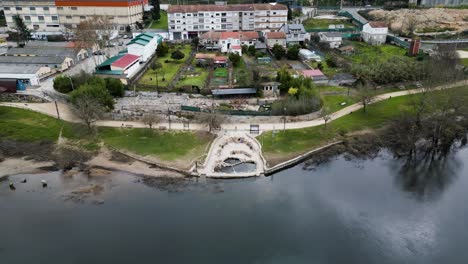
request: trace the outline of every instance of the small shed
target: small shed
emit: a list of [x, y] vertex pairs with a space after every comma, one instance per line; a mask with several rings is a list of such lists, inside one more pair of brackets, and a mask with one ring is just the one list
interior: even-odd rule
[[215, 66], [220, 67], [225, 67], [227, 66], [228, 58], [225, 56], [216, 56], [214, 59], [213, 64], [214, 62]]
[[264, 96], [268, 97], [271, 96], [276, 96], [278, 92], [278, 87], [282, 84], [278, 82], [263, 82], [265, 83], [261, 83], [262, 89]]
[[323, 74], [323, 72], [318, 69], [313, 69], [315, 70], [304, 70], [300, 72], [304, 77], [307, 77], [312, 79], [314, 83], [321, 84], [327, 84], [328, 82], [328, 77]]

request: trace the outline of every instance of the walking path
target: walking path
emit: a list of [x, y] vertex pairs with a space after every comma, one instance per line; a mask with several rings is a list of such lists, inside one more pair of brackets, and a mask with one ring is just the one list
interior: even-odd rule
[[[258, 124], [261, 132], [286, 129], [297, 129], [317, 126], [325, 124], [323, 118], [317, 118], [308, 121], [290, 122], [286, 122], [262, 123]], [[53, 117], [57, 117], [57, 111], [54, 103], [0, 103], [0, 105], [27, 109], [48, 115]], [[166, 129], [181, 130], [208, 131], [208, 125], [202, 124], [190, 123], [188, 127], [181, 123], [172, 123], [162, 122], [153, 127], [165, 127]], [[96, 122], [96, 126], [115, 127], [125, 127], [142, 128], [147, 127], [144, 123], [136, 121], [119, 121], [103, 120]], [[374, 103], [396, 97], [420, 93], [426, 90], [424, 88], [394, 92], [378, 95], [373, 99], [372, 103]], [[57, 103], [59, 110], [61, 119], [71, 122], [80, 122], [78, 118], [73, 114], [68, 105], [61, 103]], [[361, 103], [356, 103], [340, 110], [330, 115], [331, 118], [329, 122], [349, 114], [358, 110], [363, 107]], [[221, 131], [250, 131], [250, 123], [225, 123], [221, 125]], [[434, 88], [434, 90], [439, 90], [449, 88], [459, 87], [464, 85], [468, 85], [468, 80], [455, 83]]]

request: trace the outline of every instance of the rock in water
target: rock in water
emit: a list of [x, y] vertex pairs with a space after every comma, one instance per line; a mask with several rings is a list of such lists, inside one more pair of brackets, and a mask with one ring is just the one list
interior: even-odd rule
[[42, 186], [43, 188], [47, 187], [47, 181], [43, 180], [41, 180]]
[[12, 182], [9, 183], [9, 188], [12, 190], [16, 190], [16, 188]]

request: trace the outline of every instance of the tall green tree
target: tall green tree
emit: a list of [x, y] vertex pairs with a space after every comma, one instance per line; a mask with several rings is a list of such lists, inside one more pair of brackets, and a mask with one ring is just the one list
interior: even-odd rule
[[283, 46], [279, 45], [280, 44], [275, 44], [272, 49], [272, 52], [277, 60], [280, 60], [286, 53], [286, 51]]
[[160, 1], [158, 0], [151, 0], [151, 3], [153, 7], [152, 14], [153, 21], [154, 20], [159, 20], [161, 18], [160, 11]]
[[22, 18], [18, 15], [14, 15], [13, 17], [14, 25], [15, 23], [15, 28], [17, 32], [17, 44], [20, 46], [24, 46], [26, 42], [28, 42], [31, 38], [31, 33], [30, 31], [24, 22]]

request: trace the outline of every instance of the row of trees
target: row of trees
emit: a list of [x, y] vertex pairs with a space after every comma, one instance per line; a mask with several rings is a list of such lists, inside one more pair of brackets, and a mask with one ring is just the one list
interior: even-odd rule
[[56, 77], [53, 82], [53, 86], [55, 90], [61, 93], [69, 93], [79, 89], [82, 85], [98, 85], [104, 87], [108, 91], [111, 96], [116, 97], [123, 97], [125, 88], [121, 81], [117, 79], [111, 78], [106, 78], [104, 79], [90, 74], [82, 71], [78, 74], [73, 76], [61, 75]]
[[276, 59], [279, 60], [286, 56], [287, 59], [292, 60], [298, 60], [299, 58], [300, 45], [294, 45], [290, 46], [287, 50], [281, 45], [277, 44], [275, 44], [272, 48], [271, 50]]

